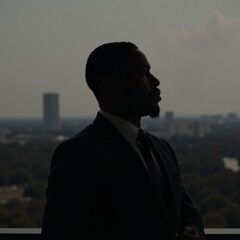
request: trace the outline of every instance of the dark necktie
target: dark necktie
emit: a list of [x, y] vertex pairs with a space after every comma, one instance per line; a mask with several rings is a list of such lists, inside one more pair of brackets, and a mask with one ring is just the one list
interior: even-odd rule
[[166, 200], [167, 195], [166, 186], [165, 180], [163, 179], [163, 175], [159, 167], [153, 154], [151, 145], [144, 131], [145, 130], [139, 129], [138, 134], [136, 141], [137, 148], [138, 148], [143, 158], [148, 169], [149, 174], [152, 180], [156, 190], [160, 197], [161, 205], [162, 205], [162, 209], [168, 219], [170, 219], [170, 217], [168, 211], [167, 212], [168, 206], [168, 200]]
[[160, 171], [155, 159], [154, 158], [153, 153], [152, 153], [150, 144], [144, 131], [145, 130], [139, 129], [138, 134], [136, 141], [136, 144], [143, 158], [148, 169], [150, 175], [153, 181], [157, 188], [159, 188], [162, 183], [161, 180], [161, 176]]

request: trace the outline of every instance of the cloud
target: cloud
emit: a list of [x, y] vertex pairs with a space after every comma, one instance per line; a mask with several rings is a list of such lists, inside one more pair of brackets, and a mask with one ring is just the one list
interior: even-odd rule
[[220, 11], [215, 10], [205, 19], [205, 23], [184, 31], [182, 35], [176, 35], [173, 42], [169, 41], [166, 44], [166, 52], [162, 51], [162, 56], [164, 56], [164, 61], [161, 61], [161, 70], [160, 74], [162, 81], [163, 109], [172, 109], [177, 113], [188, 113], [192, 114], [203, 113], [211, 114], [222, 113], [233, 111], [240, 112], [239, 106], [240, 70], [239, 66], [240, 58], [240, 18], [231, 18], [224, 16]]
[[193, 46], [204, 47], [224, 47], [228, 46], [232, 44], [238, 44], [240, 39], [240, 18], [228, 18], [223, 15], [219, 10], [215, 10], [208, 16], [204, 25], [196, 27], [190, 30], [183, 30], [183, 36], [186, 41], [187, 39], [187, 44], [192, 44]]

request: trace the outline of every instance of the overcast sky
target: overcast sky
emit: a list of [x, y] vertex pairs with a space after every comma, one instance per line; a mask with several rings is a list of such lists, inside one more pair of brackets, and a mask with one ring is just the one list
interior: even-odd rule
[[94, 116], [98, 108], [97, 102], [85, 83], [84, 70], [87, 57], [94, 48], [106, 42], [117, 41], [132, 41], [145, 53], [152, 67], [152, 72], [160, 81], [163, 100], [160, 104], [163, 113], [172, 109], [177, 115], [223, 114], [231, 112], [240, 113], [239, 93], [240, 87], [240, 0], [111, 0], [0, 0], [0, 118], [11, 117], [42, 117], [42, 95], [46, 92], [56, 92], [60, 94], [60, 116]]

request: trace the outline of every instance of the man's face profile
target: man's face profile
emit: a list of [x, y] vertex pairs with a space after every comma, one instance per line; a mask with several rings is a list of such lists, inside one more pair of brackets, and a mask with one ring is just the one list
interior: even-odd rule
[[140, 117], [144, 116], [157, 117], [159, 116], [160, 110], [158, 103], [161, 99], [160, 94], [160, 90], [156, 87], [160, 84], [158, 79], [155, 78], [150, 72], [150, 65], [146, 57], [141, 51], [137, 50], [133, 50], [129, 55], [126, 62], [125, 69], [124, 79], [122, 79], [123, 88], [122, 97], [127, 109], [135, 113]]

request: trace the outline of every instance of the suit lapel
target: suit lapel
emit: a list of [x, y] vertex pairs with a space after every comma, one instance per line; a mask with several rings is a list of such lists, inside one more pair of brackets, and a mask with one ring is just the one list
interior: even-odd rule
[[169, 210], [171, 213], [171, 218], [173, 222], [175, 222], [174, 220], [176, 217], [177, 208], [176, 210], [177, 205], [176, 202], [176, 197], [175, 195], [176, 189], [174, 186], [175, 183], [173, 182], [171, 174], [172, 169], [169, 165], [169, 161], [171, 161], [172, 160], [168, 158], [170, 157], [164, 153], [166, 152], [158, 146], [156, 142], [151, 136], [152, 135], [147, 134], [147, 136], [150, 142], [153, 149], [154, 153], [155, 156], [162, 174], [163, 174], [165, 180], [167, 193], [169, 195], [169, 199], [166, 199], [173, 202], [174, 203], [169, 205], [174, 206], [169, 209]]

